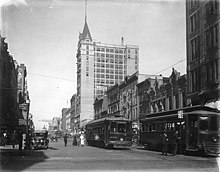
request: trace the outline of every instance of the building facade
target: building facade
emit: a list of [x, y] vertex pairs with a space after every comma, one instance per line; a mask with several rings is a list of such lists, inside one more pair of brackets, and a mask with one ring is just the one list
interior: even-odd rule
[[148, 114], [153, 113], [172, 110], [182, 108], [186, 106], [187, 106], [186, 101], [186, 83], [187, 85], [186, 75], [184, 75], [180, 76], [180, 73], [173, 69], [171, 76], [169, 78], [165, 77], [159, 78], [161, 79], [155, 78], [149, 78], [142, 82], [137, 85], [138, 89], [139, 101], [139, 112], [140, 118], [143, 117]]
[[97, 97], [94, 103], [94, 110], [95, 116], [94, 114], [94, 119], [98, 119], [108, 116], [108, 104], [109, 106], [108, 101], [108, 96], [104, 95], [106, 96], [98, 97]]
[[77, 132], [79, 127], [79, 123], [75, 120], [76, 113], [76, 109], [77, 101], [76, 103], [77, 99], [76, 100], [77, 96], [78, 95], [74, 94], [71, 99], [70, 102], [70, 127], [72, 132], [75, 133]]
[[79, 36], [78, 49], [76, 57], [77, 59], [77, 109], [76, 120], [80, 122], [80, 128], [82, 125], [81, 121], [94, 119], [94, 109], [93, 104], [96, 98], [104, 95], [108, 87], [112, 86], [124, 80], [125, 76], [130, 75], [134, 73], [139, 70], [139, 50], [138, 46], [124, 45], [124, 39], [121, 40], [121, 45], [106, 44], [99, 42], [93, 40], [90, 33], [88, 25], [86, 19], [82, 34], [81, 32]]
[[69, 108], [63, 108], [62, 111], [61, 125], [61, 129], [64, 133], [65, 132], [67, 128], [66, 123], [66, 119], [67, 113], [69, 110]]
[[108, 116], [120, 116], [120, 99], [119, 88], [119, 84], [116, 83], [114, 86], [108, 88], [107, 92], [108, 102]]
[[195, 105], [211, 105], [212, 107], [220, 109], [219, 97], [220, 93], [220, 85], [219, 87], [220, 79], [220, 36], [219, 32], [220, 22], [220, 13], [219, 0], [205, 0], [201, 1], [193, 0], [186, 0], [186, 30], [187, 52], [187, 80], [188, 104]]

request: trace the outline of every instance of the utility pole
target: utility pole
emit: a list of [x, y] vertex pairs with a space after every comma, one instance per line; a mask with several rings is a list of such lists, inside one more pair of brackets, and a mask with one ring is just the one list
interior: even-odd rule
[[28, 100], [26, 100], [26, 110], [27, 114], [26, 125], [26, 142], [25, 149], [28, 150], [30, 149], [30, 145], [29, 130], [29, 111], [30, 101]]

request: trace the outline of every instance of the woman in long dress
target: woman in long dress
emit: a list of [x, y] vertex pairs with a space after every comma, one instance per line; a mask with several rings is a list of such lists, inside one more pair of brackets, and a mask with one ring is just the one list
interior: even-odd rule
[[80, 136], [80, 145], [83, 146], [84, 146], [84, 137], [82, 133]]

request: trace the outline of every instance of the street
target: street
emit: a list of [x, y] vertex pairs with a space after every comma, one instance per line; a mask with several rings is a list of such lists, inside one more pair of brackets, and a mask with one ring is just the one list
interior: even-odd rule
[[140, 147], [132, 147], [130, 150], [126, 149], [104, 149], [96, 147], [87, 146], [83, 147], [71, 146], [72, 140], [69, 138], [68, 143], [66, 148], [62, 140], [60, 140], [57, 142], [50, 142], [49, 149], [45, 150], [36, 150], [28, 151], [20, 153], [15, 153], [15, 150], [5, 150], [1, 149], [1, 167], [2, 171], [65, 171], [102, 171], [117, 170], [123, 171], [127, 170], [136, 171], [210, 171], [219, 171], [218, 166], [219, 157], [207, 157], [190, 156], [182, 155], [172, 156], [170, 155], [166, 156], [162, 156], [160, 152], [157, 152], [145, 150]]

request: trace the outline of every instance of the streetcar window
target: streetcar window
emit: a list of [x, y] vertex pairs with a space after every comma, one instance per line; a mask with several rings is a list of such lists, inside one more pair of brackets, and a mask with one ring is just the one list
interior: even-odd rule
[[115, 132], [116, 130], [116, 122], [111, 122], [111, 124], [110, 131]]
[[125, 126], [126, 128], [125, 124], [118, 123], [118, 132], [123, 133], [127, 132], [126, 131], [126, 130]]
[[216, 116], [211, 116], [210, 119], [210, 129], [214, 131], [217, 131], [218, 129], [218, 121]]
[[200, 125], [199, 126], [200, 130], [208, 130], [208, 117], [200, 117]]
[[150, 127], [150, 131], [155, 131], [155, 124], [151, 124]]
[[130, 132], [131, 130], [131, 124], [129, 123], [127, 123], [127, 132]]

